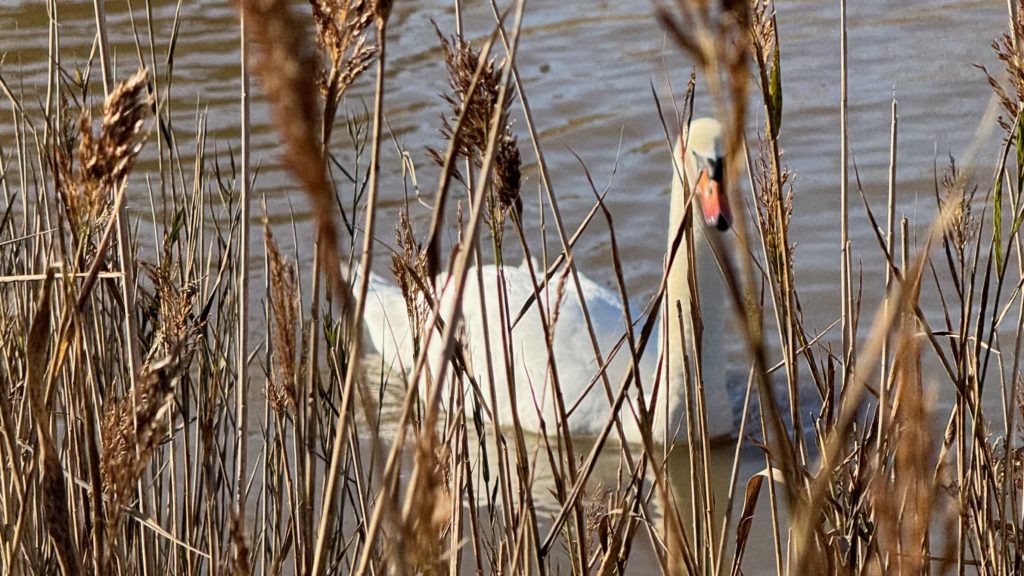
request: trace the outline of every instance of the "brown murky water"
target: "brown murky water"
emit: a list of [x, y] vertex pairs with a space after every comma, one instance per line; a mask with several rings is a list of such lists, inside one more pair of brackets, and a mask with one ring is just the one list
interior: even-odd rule
[[[659, 277], [667, 216], [670, 167], [651, 87], [667, 102], [670, 82], [679, 92], [684, 86], [691, 66], [657, 27], [647, 2], [530, 0], [518, 62], [567, 226], [575, 229], [594, 199], [583, 171], [571, 151], [581, 156], [600, 187], [618, 166], [608, 196], [632, 294], [639, 299], [652, 291]], [[1006, 3], [950, 0], [863, 1], [849, 3], [851, 152], [868, 200], [879, 215], [883, 212], [888, 164], [890, 102], [895, 91], [900, 111], [898, 209], [919, 230], [934, 215], [934, 163], [941, 169], [950, 154], [978, 169], [978, 182], [985, 186], [997, 138], [989, 88], [975, 64], [1000, 69], [988, 44], [1006, 29]], [[778, 0], [785, 110], [782, 138], [785, 160], [796, 173], [792, 237], [796, 244], [797, 280], [809, 327], [823, 331], [836, 319], [839, 307], [839, 19], [838, 2]], [[437, 174], [424, 149], [443, 145], [438, 129], [446, 80], [431, 19], [447, 30], [454, 30], [452, 3], [439, 0], [397, 2], [390, 36], [386, 108], [389, 141], [384, 148], [382, 241], [391, 242], [391, 224], [405, 194], [415, 195], [414, 183], [400, 172], [399, 148], [410, 154], [422, 194], [430, 195]], [[229, 2], [202, 0], [183, 4], [180, 33], [173, 62], [173, 127], [182, 142], [189, 142], [199, 112], [207, 116], [210, 150], [238, 149], [238, 26]], [[43, 101], [48, 40], [46, 10], [39, 2], [0, 0], [0, 74], [30, 107]], [[278, 166], [277, 136], [267, 123], [266, 108], [257, 101], [253, 110], [253, 160], [262, 164], [256, 192], [266, 195], [271, 220], [283, 221], [292, 209], [303, 223], [311, 217], [304, 200]], [[91, 2], [60, 1], [60, 44], [64, 67], [87, 66], [94, 33]], [[866, 309], [871, 310], [881, 294], [882, 268], [860, 199], [853, 195], [850, 222], [855, 266], [863, 265]], [[151, 25], [156, 59], [163, 72], [176, 5], [167, 1], [154, 2], [151, 23], [140, 0], [133, 2], [136, 29], [147, 45]], [[139, 64], [125, 2], [109, 2], [109, 23], [120, 77], [126, 77]], [[580, 242], [576, 257], [584, 272], [611, 284], [607, 237], [599, 224]], [[539, 183], [524, 124], [516, 123], [527, 168], [523, 187], [527, 221], [538, 225]], [[493, 19], [485, 3], [467, 2], [466, 29], [471, 38], [489, 34]], [[357, 116], [371, 106], [369, 74], [352, 91], [342, 106]], [[338, 129], [333, 149], [343, 163], [353, 157], [344, 129]], [[13, 148], [9, 115], [0, 111], [0, 147]], [[131, 198], [130, 210], [141, 219], [149, 218], [148, 198]], [[698, 114], [708, 114], [711, 105], [702, 91], [696, 104]], [[745, 462], [745, 477], [760, 466], [753, 453]], [[422, 231], [427, 209], [414, 207], [414, 216]], [[191, 143], [181, 146], [182, 164], [189, 166]], [[310, 246], [301, 246], [301, 256], [311, 258]], [[754, 113], [751, 129], [763, 120]], [[151, 60], [148, 44], [141, 57]], [[299, 243], [310, 234], [299, 230]]]

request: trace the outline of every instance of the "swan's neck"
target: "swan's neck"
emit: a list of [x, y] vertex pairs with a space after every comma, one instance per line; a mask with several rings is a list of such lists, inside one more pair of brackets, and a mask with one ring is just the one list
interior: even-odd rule
[[[670, 433], [682, 422], [686, 414], [686, 399], [684, 380], [687, 364], [691, 375], [695, 374], [696, 364], [701, 363], [703, 380], [708, 387], [718, 380], [718, 373], [723, 367], [719, 365], [720, 338], [724, 329], [720, 295], [708, 289], [720, 276], [701, 223], [699, 206], [694, 206], [691, 216], [693, 223], [683, 234], [682, 240], [669, 270], [660, 325], [659, 352], [664, 361], [661, 374], [655, 422], [655, 436], [662, 436], [667, 422]], [[668, 234], [668, 255], [685, 216], [687, 203], [691, 196], [685, 189], [678, 169], [673, 179]], [[701, 359], [695, 358], [695, 336], [692, 311], [699, 299], [703, 328], [701, 332], [702, 350]], [[697, 294], [691, 290], [691, 269], [696, 275], [692, 285], [697, 286]], [[696, 266], [691, 266], [691, 259], [696, 259]]]

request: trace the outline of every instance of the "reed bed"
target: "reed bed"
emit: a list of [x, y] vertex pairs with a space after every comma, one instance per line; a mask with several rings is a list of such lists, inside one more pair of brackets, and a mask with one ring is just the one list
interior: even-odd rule
[[[744, 345], [748, 385], [738, 438], [723, 448], [701, 436], [702, 402], [691, 403], [689, 444], [656, 446], [646, 406], [633, 406], [645, 428], [641, 444], [619, 442], [636, 396], [632, 383], [594, 379], [621, 409], [599, 438], [572, 437], [553, 353], [547, 359], [561, 416], [540, 437], [489, 416], [496, 372], [514, 373], [508, 342], [488, 342], [491, 363], [471, 368], [454, 309], [440, 308], [436, 276], [448, 277], [459, 301], [468, 282], [494, 282], [471, 266], [523, 254], [534, 263], [535, 311], [513, 310], [504, 296], [485, 304], [503, 311], [505, 336], [518, 313], [539, 314], [550, 335], [563, 297], [582, 291], [573, 245], [595, 217], [607, 221], [615, 286], [627, 301], [613, 218], [596, 186], [594, 207], [578, 229], [569, 229], [561, 215], [528, 97], [515, 66], [525, 2], [489, 3], [495, 17], [482, 42], [467, 42], [458, 0], [452, 30], [438, 18], [438, 46], [450, 77], [439, 125], [440, 145], [418, 160], [439, 165], [429, 230], [417, 231], [405, 209], [395, 223], [380, 218], [380, 172], [405, 168], [382, 165], [391, 2], [380, 0], [236, 0], [240, 39], [240, 158], [208, 150], [203, 112], [192, 135], [171, 125], [174, 29], [165, 55], [136, 33], [138, 72], [115, 82], [103, 1], [95, 2], [97, 68], [69, 70], [51, 41], [46, 102], [28, 105], [0, 63], [3, 112], [13, 138], [0, 146], [0, 574], [303, 574], [636, 573], [646, 566], [667, 574], [1018, 574], [1024, 569], [1024, 389], [1020, 366], [1024, 329], [1024, 47], [1024, 17], [1010, 0], [1007, 33], [992, 44], [1005, 68], [988, 77], [1001, 105], [1000, 155], [986, 160], [995, 171], [971, 177], [953, 161], [936, 175], [934, 220], [916, 242], [895, 214], [899, 121], [893, 99], [888, 204], [877, 215], [848, 170], [844, 66], [840, 207], [838, 344], [806, 326], [789, 225], [799, 190], [780, 152], [787, 136], [782, 95], [785, 29], [769, 0], [711, 3], [694, 0], [656, 1], [652, 32], [662, 30], [695, 68], [686, 94], [659, 103], [667, 144], [692, 113], [695, 82], [706, 82], [715, 114], [723, 121], [736, 248], [722, 264]], [[308, 270], [277, 244], [284, 227], [260, 223], [248, 152], [250, 68], [269, 104], [284, 159], [316, 215]], [[416, 364], [391, 371], [366, 351], [362, 324], [371, 270], [395, 279], [416, 332]], [[885, 284], [871, 287], [855, 274], [846, 226], [852, 210], [866, 210], [877, 242], [859, 253], [884, 263]], [[541, 247], [525, 231], [523, 159], [536, 160], [541, 189], [538, 212], [551, 215], [556, 245]], [[340, 106], [348, 89], [361, 81], [376, 86], [366, 117], [351, 116]], [[625, 339], [638, 355], [663, 302], [660, 290]], [[152, 233], [127, 218], [125, 198], [149, 198]], [[447, 363], [431, 367], [426, 352], [431, 340], [440, 341]], [[936, 388], [956, 390], [951, 410], [936, 409]], [[263, 287], [249, 286], [258, 253], [264, 253]], [[761, 472], [740, 474], [742, 458], [764, 461]], [[332, 150], [355, 150], [356, 163], [342, 166]], [[884, 295], [877, 310], [863, 305], [865, 291]], [[60, 11], [49, 1], [51, 33], [57, 38]], [[757, 132], [743, 131], [754, 114], [767, 120]], [[939, 295], [939, 307], [922, 303], [922, 291]], [[194, 165], [182, 165], [183, 147], [194, 150]], [[590, 333], [596, 360], [605, 355]]]

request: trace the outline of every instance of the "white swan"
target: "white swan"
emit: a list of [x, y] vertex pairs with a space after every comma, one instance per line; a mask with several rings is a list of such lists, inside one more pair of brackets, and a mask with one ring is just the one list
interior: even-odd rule
[[[695, 227], [693, 234], [703, 332], [702, 374], [704, 386], [708, 433], [713, 439], [733, 436], [735, 415], [726, 386], [724, 343], [727, 335], [724, 280], [705, 235], [722, 234], [732, 223], [722, 178], [721, 126], [715, 119], [695, 119], [674, 149], [668, 248], [684, 217], [686, 199], [692, 196]], [[482, 309], [475, 270], [470, 270], [462, 302], [463, 340], [471, 370], [484, 390], [483, 401], [490, 405], [486, 352], [482, 336], [485, 317], [492, 353], [497, 415], [502, 425], [510, 425], [514, 409], [525, 431], [555, 433], [557, 420], [544, 333], [537, 310], [531, 307], [513, 328], [508, 353], [502, 353], [502, 326], [498, 305], [498, 282], [502, 282], [512, 318], [534, 292], [527, 262], [520, 267], [482, 267], [486, 309]], [[659, 356], [666, 350], [662, 376], [653, 431], [656, 441], [685, 441], [685, 408], [683, 347], [676, 302], [682, 305], [687, 353], [693, 366], [693, 332], [690, 310], [693, 300], [688, 279], [689, 252], [682, 244], [669, 273], [666, 289], [669, 317], [664, 313], [640, 363], [641, 382], [650, 406]], [[569, 282], [558, 310], [552, 345], [559, 383], [573, 436], [597, 436], [610, 418], [610, 403], [602, 381], [590, 386], [598, 369], [577, 292]], [[399, 288], [372, 274], [364, 319], [374, 345], [387, 364], [397, 370], [412, 370], [414, 361], [406, 307]], [[609, 362], [609, 356], [624, 334], [623, 312], [619, 295], [580, 274], [579, 278], [614, 393], [629, 367], [629, 352], [624, 344]], [[627, 442], [641, 442], [641, 435], [631, 409], [624, 404], [619, 416]], [[510, 352], [514, 366], [516, 406], [511, 401], [504, 361]], [[438, 333], [432, 340], [430, 356], [434, 372], [441, 356]], [[442, 295], [442, 314], [451, 307], [450, 288]], [[694, 194], [687, 193], [682, 177], [684, 172]], [[554, 281], [546, 297], [555, 300]], [[543, 307], [550, 317], [553, 301]], [[445, 286], [445, 278], [438, 278], [437, 287]], [[637, 389], [634, 382], [631, 397], [635, 399]], [[667, 333], [667, 344], [658, 336]]]

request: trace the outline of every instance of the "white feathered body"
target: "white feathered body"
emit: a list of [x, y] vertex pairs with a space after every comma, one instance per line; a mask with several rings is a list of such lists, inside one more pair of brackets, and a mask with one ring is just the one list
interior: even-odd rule
[[[524, 431], [554, 434], [558, 413], [544, 330], [536, 303], [528, 309], [506, 339], [499, 302], [499, 282], [508, 305], [507, 326], [533, 293], [533, 283], [526, 262], [518, 267], [484, 266], [481, 271], [484, 297], [482, 302], [475, 269], [470, 270], [463, 299], [460, 340], [468, 357], [469, 368], [479, 383], [489, 413], [496, 413], [501, 425], [510, 426], [514, 410]], [[611, 407], [603, 380], [595, 380], [599, 367], [578, 295], [569, 279], [558, 307], [551, 349], [563, 401], [573, 436], [595, 437], [610, 419]], [[391, 372], [408, 373], [414, 366], [412, 336], [405, 303], [398, 286], [372, 274], [364, 319], [374, 346]], [[601, 353], [608, 366], [606, 372], [613, 394], [617, 391], [630, 366], [629, 346], [622, 339], [627, 327], [619, 295], [580, 274], [580, 283]], [[667, 429], [672, 441], [683, 439], [685, 412], [681, 363], [668, 356], [662, 371], [672, 376], [658, 385], [664, 393], [659, 401], [653, 430], [655, 441], [664, 441]], [[705, 368], [704, 380], [709, 432], [713, 438], [728, 436], [733, 430], [733, 411], [718, 366]], [[651, 405], [662, 328], [656, 327], [641, 359], [639, 372], [647, 406]], [[642, 440], [631, 407], [625, 402], [619, 414], [627, 442], [638, 443]], [[440, 332], [433, 336], [429, 353], [431, 374], [436, 374], [443, 357]], [[554, 280], [542, 294], [551, 299], [542, 301], [543, 312], [550, 318], [555, 309], [556, 288]], [[439, 277], [437, 284], [442, 291], [442, 319], [451, 308], [453, 290]], [[721, 330], [704, 332], [705, 345], [723, 340]], [[509, 386], [505, 362], [510, 363], [514, 374], [515, 402]], [[495, 399], [491, 403], [487, 359], [491, 357]], [[641, 320], [638, 310], [633, 314], [635, 338], [639, 341]], [[634, 381], [628, 392], [634, 406], [638, 388]], [[705, 367], [716, 354], [705, 350]], [[683, 302], [684, 313], [688, 313], [690, 302]], [[484, 340], [485, 319], [489, 341]], [[692, 344], [692, 333], [686, 339]]]

